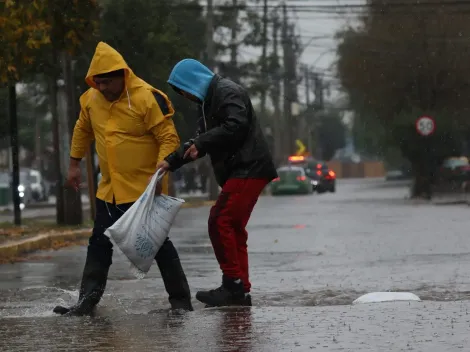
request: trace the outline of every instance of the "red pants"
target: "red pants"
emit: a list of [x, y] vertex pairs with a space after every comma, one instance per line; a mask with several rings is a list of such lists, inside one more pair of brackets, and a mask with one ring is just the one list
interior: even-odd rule
[[250, 292], [251, 285], [249, 281], [249, 276], [247, 243], [248, 235], [246, 227], [253, 209], [263, 189], [270, 182], [265, 179], [237, 179], [229, 179], [225, 184], [215, 204], [211, 209], [208, 224], [209, 234], [213, 248], [223, 274], [228, 277], [242, 280], [244, 285], [245, 292]]

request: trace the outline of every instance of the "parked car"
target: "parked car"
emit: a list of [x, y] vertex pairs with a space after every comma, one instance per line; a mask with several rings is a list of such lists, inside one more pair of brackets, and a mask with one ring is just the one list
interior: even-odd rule
[[20, 180], [18, 188], [18, 191], [23, 204], [27, 205], [33, 202], [47, 201], [48, 199], [49, 192], [47, 188], [46, 183], [40, 171], [32, 169], [22, 169], [20, 172]]
[[[21, 169], [19, 175], [19, 184], [17, 189], [21, 204], [25, 205], [29, 204], [33, 202], [46, 201], [48, 200], [48, 188], [46, 182], [38, 170], [30, 169]], [[1, 172], [0, 177], [3, 183], [8, 183], [10, 190], [12, 187], [12, 176], [11, 172]]]
[[451, 157], [444, 160], [438, 172], [438, 178], [440, 182], [450, 182], [455, 181], [459, 182], [470, 181], [470, 164], [468, 158], [462, 156], [460, 157]]
[[334, 171], [329, 169], [328, 165], [324, 162], [320, 161], [317, 161], [310, 157], [298, 156], [290, 156], [288, 160], [289, 160], [289, 164], [297, 166], [303, 168], [307, 176], [308, 176], [315, 191], [319, 193], [330, 192], [336, 192], [336, 175]]
[[314, 191], [310, 180], [307, 176], [304, 169], [302, 167], [294, 166], [284, 166], [277, 169], [278, 177], [271, 182], [271, 195], [292, 194], [310, 194]]

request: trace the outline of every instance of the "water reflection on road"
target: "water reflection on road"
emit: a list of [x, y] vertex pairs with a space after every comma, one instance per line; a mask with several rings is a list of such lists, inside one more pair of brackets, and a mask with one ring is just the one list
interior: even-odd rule
[[[399, 186], [385, 188], [380, 181], [346, 181], [338, 184], [337, 194], [272, 198], [266, 197], [260, 200], [249, 226], [249, 245], [254, 306], [250, 309], [204, 309], [200, 303], [193, 301], [196, 311], [180, 316], [167, 314], [167, 298], [157, 267], [153, 267], [144, 280], [137, 280], [130, 273], [128, 264], [119, 253], [115, 253], [106, 292], [95, 317], [69, 318], [53, 316], [51, 310], [56, 304], [75, 304], [86, 251], [84, 246], [36, 254], [32, 261], [0, 266], [0, 351], [310, 351], [407, 351], [411, 349], [428, 352], [465, 350], [470, 344], [468, 330], [470, 326], [470, 284], [468, 273], [470, 265], [470, 244], [466, 230], [469, 226], [468, 208], [460, 206], [438, 207], [427, 204], [412, 204], [403, 199], [407, 189]], [[171, 235], [178, 249], [194, 295], [197, 290], [214, 287], [220, 283], [220, 273], [206, 232], [208, 208], [182, 209]], [[352, 301], [364, 293], [389, 290], [410, 291], [421, 297], [423, 302], [407, 302], [360, 306], [351, 306]]]

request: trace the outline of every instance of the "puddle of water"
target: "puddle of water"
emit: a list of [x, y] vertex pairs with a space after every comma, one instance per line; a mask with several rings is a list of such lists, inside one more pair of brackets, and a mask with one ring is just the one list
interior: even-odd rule
[[[11, 318], [45, 318], [53, 316], [52, 309], [57, 305], [73, 305], [78, 297], [78, 290], [65, 290], [60, 288], [35, 286], [17, 290], [2, 291], [0, 307], [0, 319]], [[306, 307], [351, 305], [353, 301], [362, 295], [368, 293], [366, 291], [326, 288], [313, 291], [309, 290], [300, 290], [269, 292], [262, 292], [256, 291], [252, 292], [254, 307]], [[99, 310], [103, 316], [119, 314], [146, 314], [151, 310], [164, 311], [169, 307], [166, 292], [151, 285], [137, 286], [131, 294], [126, 286], [116, 287], [105, 294], [99, 306]], [[413, 288], [393, 288], [384, 291], [405, 292], [411, 292], [419, 296], [422, 301], [470, 301], [470, 291], [452, 291], [444, 287], [431, 287], [423, 285]], [[196, 309], [203, 308], [202, 304], [193, 299], [193, 303]]]

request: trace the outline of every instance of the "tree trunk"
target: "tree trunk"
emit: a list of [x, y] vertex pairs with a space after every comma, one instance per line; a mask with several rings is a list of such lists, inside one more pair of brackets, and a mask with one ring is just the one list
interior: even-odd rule
[[[76, 110], [75, 95], [75, 91], [71, 60], [69, 55], [65, 51], [62, 55], [63, 73], [65, 80], [66, 95], [67, 99], [66, 110], [66, 119], [69, 131], [70, 139], [73, 134], [73, 131], [78, 114]], [[64, 223], [68, 225], [81, 225], [83, 222], [83, 214], [80, 187], [77, 191], [70, 187], [66, 187], [64, 190]], [[90, 202], [94, 200], [91, 198]], [[70, 140], [67, 142], [70, 144]]]
[[18, 132], [17, 109], [16, 84], [12, 82], [9, 86], [9, 114], [10, 130], [12, 170], [12, 183], [14, 214], [14, 224], [20, 227], [21, 223], [21, 216], [20, 199], [19, 190], [18, 190], [20, 181], [19, 178], [19, 149]]
[[[48, 85], [50, 100], [50, 110], [52, 117], [53, 147], [53, 162], [56, 176], [55, 179], [56, 205], [56, 216], [57, 224], [64, 224], [65, 219], [64, 208], [64, 195], [63, 188], [64, 184], [61, 166], [60, 141], [59, 122], [57, 94], [58, 93], [57, 78], [55, 74], [51, 73], [48, 77]], [[53, 61], [57, 62], [56, 57], [53, 53]]]
[[430, 200], [432, 199], [433, 177], [433, 170], [431, 170], [429, 166], [421, 163], [416, 163], [412, 165], [413, 177], [413, 182], [410, 195], [412, 199], [418, 198], [422, 198]]
[[[34, 167], [42, 173], [44, 173], [44, 171], [42, 159], [42, 153], [41, 132], [42, 116], [41, 114], [35, 114], [35, 127], [34, 160]], [[35, 94], [38, 94], [38, 90], [36, 88]]]

